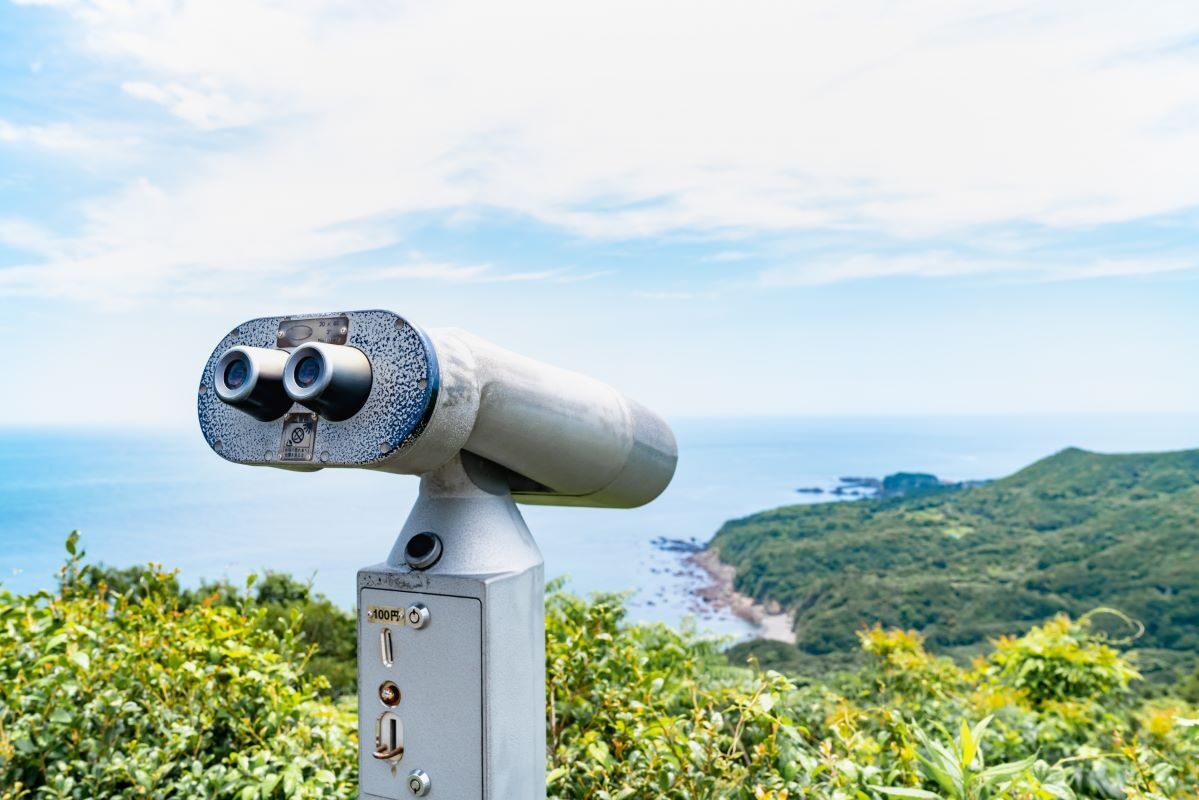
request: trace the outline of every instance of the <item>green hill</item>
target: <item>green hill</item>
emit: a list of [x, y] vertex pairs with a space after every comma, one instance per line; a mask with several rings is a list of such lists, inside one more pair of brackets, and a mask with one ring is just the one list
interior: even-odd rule
[[1166, 663], [1199, 651], [1199, 450], [1151, 454], [1105, 455], [1070, 448], [994, 483], [951, 492], [873, 500], [784, 507], [726, 523], [712, 540], [723, 560], [737, 567], [736, 588], [760, 600], [773, 600], [794, 611], [800, 653], [831, 658], [855, 650], [856, 631], [873, 623], [921, 630], [932, 647], [960, 655], [971, 654], [996, 635], [1021, 633], [1059, 611], [1079, 615], [1099, 606], [1117, 607], [1146, 625], [1138, 646], [1157, 651]]

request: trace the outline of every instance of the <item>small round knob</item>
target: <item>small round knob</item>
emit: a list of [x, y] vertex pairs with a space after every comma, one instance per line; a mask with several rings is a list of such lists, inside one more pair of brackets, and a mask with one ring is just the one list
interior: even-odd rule
[[401, 693], [398, 686], [393, 681], [387, 681], [380, 685], [379, 692], [380, 701], [385, 705], [389, 707], [393, 707], [399, 704], [401, 699]]
[[412, 794], [419, 797], [427, 795], [431, 787], [431, 780], [426, 772], [420, 769], [414, 769], [407, 775], [407, 784], [409, 789]]
[[409, 608], [407, 614], [407, 620], [409, 625], [416, 629], [424, 628], [428, 623], [430, 619], [430, 613], [428, 608], [424, 604], [417, 603]]

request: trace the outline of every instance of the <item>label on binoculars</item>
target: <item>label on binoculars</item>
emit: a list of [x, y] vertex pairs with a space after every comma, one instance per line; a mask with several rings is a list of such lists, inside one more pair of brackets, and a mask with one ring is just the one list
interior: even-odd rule
[[406, 609], [402, 607], [392, 607], [368, 606], [366, 618], [368, 622], [385, 623], [389, 624], [402, 625], [406, 625]]
[[293, 462], [308, 462], [313, 460], [317, 419], [315, 414], [307, 413], [290, 413], [285, 416], [282, 431], [280, 447], [280, 461]]
[[277, 348], [291, 348], [307, 342], [322, 342], [332, 344], [344, 345], [347, 340], [349, 320], [344, 314], [330, 317], [284, 319], [280, 321], [277, 337]]

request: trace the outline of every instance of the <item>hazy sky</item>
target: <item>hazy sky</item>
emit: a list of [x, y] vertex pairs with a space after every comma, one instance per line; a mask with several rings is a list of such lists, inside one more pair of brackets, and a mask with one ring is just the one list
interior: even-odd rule
[[669, 415], [728, 414], [1173, 411], [1199, 410], [1199, 4], [1188, 2], [654, 2], [310, 2], [306, 0], [0, 0], [0, 333], [6, 341], [3, 423], [194, 425], [194, 390], [209, 350], [232, 325], [254, 316], [367, 307], [391, 308], [426, 326], [459, 325], [520, 351], [604, 378]]

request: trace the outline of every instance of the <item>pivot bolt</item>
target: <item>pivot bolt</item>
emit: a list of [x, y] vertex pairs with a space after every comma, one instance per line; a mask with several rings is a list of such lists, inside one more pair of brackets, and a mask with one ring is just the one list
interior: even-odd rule
[[407, 613], [407, 621], [413, 628], [418, 629], [422, 628], [427, 625], [430, 619], [430, 613], [427, 607], [423, 604], [417, 603], [410, 607]]
[[420, 769], [413, 769], [407, 777], [407, 784], [409, 789], [412, 794], [419, 797], [427, 795], [431, 787], [431, 780], [426, 772]]

